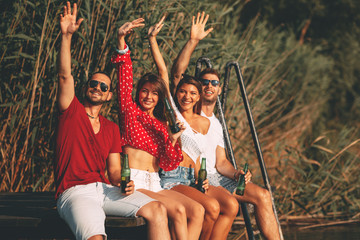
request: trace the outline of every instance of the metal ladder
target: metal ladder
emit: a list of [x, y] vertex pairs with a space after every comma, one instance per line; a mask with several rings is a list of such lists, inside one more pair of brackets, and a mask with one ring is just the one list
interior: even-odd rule
[[[252, 115], [251, 110], [247, 96], [246, 91], [240, 67], [238, 62], [227, 62], [225, 69], [225, 76], [221, 102], [219, 96], [217, 97], [217, 101], [216, 103], [218, 111], [220, 121], [223, 128], [225, 142], [228, 155], [235, 169], [237, 169], [236, 161], [234, 156], [233, 149], [230, 138], [224, 115], [224, 113], [226, 106], [227, 95], [230, 77], [231, 70], [232, 66], [235, 70], [239, 85], [250, 128], [258, 159], [259, 165], [260, 166], [264, 184], [266, 188], [269, 192], [271, 197], [272, 205], [274, 213], [279, 229], [280, 239], [283, 240], [283, 236], [275, 205], [271, 187], [263, 158], [261, 149], [256, 130]], [[245, 202], [240, 204], [242, 211], [249, 240], [253, 240], [254, 236], [248, 211]], [[202, 64], [204, 63], [208, 68], [212, 68], [212, 65], [209, 59], [205, 57], [201, 57], [197, 60], [196, 65], [195, 76], [198, 77], [201, 71]]]

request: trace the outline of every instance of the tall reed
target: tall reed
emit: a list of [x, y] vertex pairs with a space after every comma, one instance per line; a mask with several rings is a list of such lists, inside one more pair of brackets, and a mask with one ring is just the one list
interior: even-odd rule
[[[288, 170], [302, 173], [306, 176], [316, 173], [310, 166], [321, 164], [321, 176], [311, 178], [310, 182], [321, 186], [318, 196], [329, 190], [330, 179], [341, 179], [342, 173], [323, 163], [324, 156], [313, 151], [314, 143], [308, 151], [307, 143], [318, 136], [312, 136], [312, 127], [318, 118], [318, 113], [326, 99], [321, 92], [329, 85], [327, 70], [332, 67], [332, 62], [321, 55], [321, 47], [311, 48], [305, 44], [300, 45], [293, 34], [279, 29], [268, 29], [266, 23], [255, 17], [247, 27], [237, 24], [245, 1], [186, 1], [147, 0], [141, 1], [79, 0], [79, 16], [85, 20], [73, 38], [72, 47], [72, 72], [76, 81], [76, 94], [81, 99], [83, 85], [91, 72], [100, 70], [109, 72], [115, 86], [115, 71], [109, 60], [115, 44], [117, 28], [126, 21], [141, 17], [145, 18], [146, 28], [136, 30], [129, 40], [133, 60], [135, 81], [146, 72], [155, 70], [148, 47], [147, 34], [148, 27], [158, 21], [163, 14], [167, 15], [164, 27], [158, 37], [162, 53], [169, 68], [189, 36], [192, 16], [203, 10], [210, 14], [209, 26], [215, 27], [213, 33], [201, 42], [192, 57], [188, 73], [193, 73], [195, 60], [201, 56], [209, 56], [215, 68], [223, 72], [227, 61], [238, 61], [242, 69], [256, 125], [272, 183], [277, 187], [277, 203], [281, 205], [281, 214], [302, 213], [297, 207], [304, 204], [302, 199], [295, 203], [294, 197], [303, 192], [295, 190], [302, 184], [308, 184], [304, 177], [297, 180]], [[59, 15], [64, 2], [45, 0], [36, 1], [26, 0], [20, 0], [6, 4], [7, 8], [2, 13], [0, 66], [2, 77], [0, 93], [0, 143], [1, 162], [0, 167], [0, 191], [43, 191], [54, 190], [54, 180], [52, 168], [54, 154], [53, 149], [57, 115], [56, 97], [57, 91], [56, 65], [59, 48]], [[254, 181], [261, 184], [254, 150], [244, 110], [242, 106], [236, 79], [231, 79], [226, 115], [238, 165], [249, 162], [254, 176]], [[360, 156], [347, 153], [355, 147], [353, 146], [334, 159], [342, 159], [350, 154], [350, 160], [342, 165], [343, 169], [353, 174], [352, 167]], [[104, 107], [102, 114], [117, 123], [117, 107], [115, 98]], [[332, 190], [352, 193], [352, 186], [344, 184]], [[348, 209], [359, 209], [358, 196], [348, 202], [354, 203]], [[314, 211], [321, 205], [312, 202], [307, 210]], [[336, 201], [329, 203], [322, 199], [321, 206], [335, 206]], [[325, 181], [324, 175], [327, 170], [336, 178], [330, 177]], [[331, 151], [337, 152], [339, 145], [334, 144]], [[331, 160], [336, 167], [342, 160]], [[355, 136], [348, 136], [353, 139], [354, 145], [358, 146]], [[311, 161], [309, 166], [302, 163]], [[316, 155], [320, 159], [311, 159]], [[319, 179], [324, 179], [322, 186]]]

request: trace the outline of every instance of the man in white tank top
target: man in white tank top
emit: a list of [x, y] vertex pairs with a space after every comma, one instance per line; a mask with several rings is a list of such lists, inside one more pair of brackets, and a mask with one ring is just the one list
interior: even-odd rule
[[[217, 98], [221, 91], [218, 73], [213, 69], [206, 69], [199, 74], [203, 86], [201, 115], [207, 117], [211, 123], [207, 135], [206, 154], [208, 178], [211, 185], [223, 187], [233, 193], [242, 170], [236, 170], [227, 158], [224, 146], [224, 139], [222, 127], [219, 121], [213, 113], [215, 108]], [[272, 207], [272, 203], [270, 193], [265, 189], [250, 182], [246, 186], [246, 190], [243, 196], [232, 194], [240, 202], [245, 202], [253, 204], [255, 208], [255, 215], [259, 229], [266, 239], [280, 239], [277, 222]], [[200, 40], [195, 40], [190, 37], [178, 56], [177, 60], [173, 66], [172, 75], [173, 82], [176, 86], [180, 80], [188, 65], [192, 54]], [[204, 36], [199, 39], [203, 39], [211, 30], [210, 29], [206, 32], [203, 32]], [[246, 177], [247, 181], [251, 175], [250, 173]]]
[[[217, 98], [221, 91], [218, 74], [212, 69], [205, 69], [200, 75], [203, 84], [202, 105], [201, 115], [207, 117], [211, 122], [209, 131], [208, 132], [209, 144], [207, 145], [209, 150], [206, 155], [210, 162], [209, 162], [208, 166], [213, 168], [208, 170], [208, 177], [210, 184], [221, 186], [233, 193], [240, 175], [240, 170], [236, 170], [227, 158], [224, 146], [224, 139], [222, 127], [219, 121], [215, 116], [213, 112], [215, 107]], [[233, 194], [238, 201], [252, 203], [255, 207], [255, 214], [259, 229], [265, 237], [267, 239], [280, 239], [278, 228], [274, 213], [272, 209], [272, 205], [270, 193], [265, 189], [251, 182], [246, 185], [246, 190], [243, 196]]]

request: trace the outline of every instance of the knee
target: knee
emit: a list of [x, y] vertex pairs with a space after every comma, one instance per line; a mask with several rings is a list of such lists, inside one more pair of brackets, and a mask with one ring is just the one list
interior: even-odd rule
[[205, 210], [203, 206], [199, 203], [194, 201], [194, 202], [191, 207], [190, 212], [190, 216], [188, 216], [188, 218], [193, 219], [203, 219], [205, 214]]
[[222, 201], [221, 210], [221, 214], [224, 215], [234, 218], [236, 217], [239, 211], [239, 205], [238, 201], [235, 197], [231, 196], [232, 197], [227, 197], [225, 201]]
[[268, 190], [261, 188], [261, 191], [259, 191], [258, 196], [258, 201], [265, 205], [272, 205], [270, 192]]
[[186, 219], [186, 209], [183, 204], [178, 203], [180, 204], [175, 204], [175, 207], [173, 209], [171, 216], [170, 216], [173, 220]]
[[228, 205], [227, 210], [228, 208], [228, 214], [231, 216], [236, 217], [239, 211], [239, 204], [236, 198], [234, 197], [232, 197], [228, 199]]
[[220, 206], [219, 202], [215, 199], [209, 199], [206, 204], [205, 207], [205, 217], [210, 219], [211, 220], [215, 221], [218, 217], [220, 213]]
[[155, 201], [148, 204], [142, 208], [141, 215], [139, 215], [143, 217], [148, 221], [155, 221], [153, 222], [162, 221], [167, 221], [167, 211], [165, 207], [161, 202]]

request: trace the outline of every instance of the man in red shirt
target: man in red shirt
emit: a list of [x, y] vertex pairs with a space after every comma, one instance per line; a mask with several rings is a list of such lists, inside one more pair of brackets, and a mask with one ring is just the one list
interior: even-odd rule
[[[81, 104], [75, 96], [74, 79], [71, 73], [71, 42], [72, 36], [78, 29], [83, 19], [76, 20], [77, 16], [77, 7], [75, 3], [72, 10], [68, 1], [60, 18], [60, 23], [62, 36], [61, 41], [58, 75], [58, 105], [60, 112], [56, 141], [55, 177], [57, 189], [56, 193], [58, 213], [67, 222], [77, 239], [107, 239], [104, 225], [106, 214], [130, 217], [131, 216], [142, 216], [148, 221], [148, 239], [170, 239], [170, 235], [168, 230], [167, 213], [165, 208], [162, 204], [139, 192], [135, 191], [133, 181], [127, 184], [126, 193], [122, 194], [120, 188], [121, 177], [120, 154], [122, 145], [118, 126], [114, 123], [99, 115], [100, 110], [103, 104], [111, 99], [112, 95], [110, 90], [111, 80], [106, 74], [98, 72], [92, 75], [87, 84], [84, 104]], [[108, 172], [109, 180], [104, 176], [106, 167]], [[134, 28], [144, 25], [140, 24], [130, 27]]]

